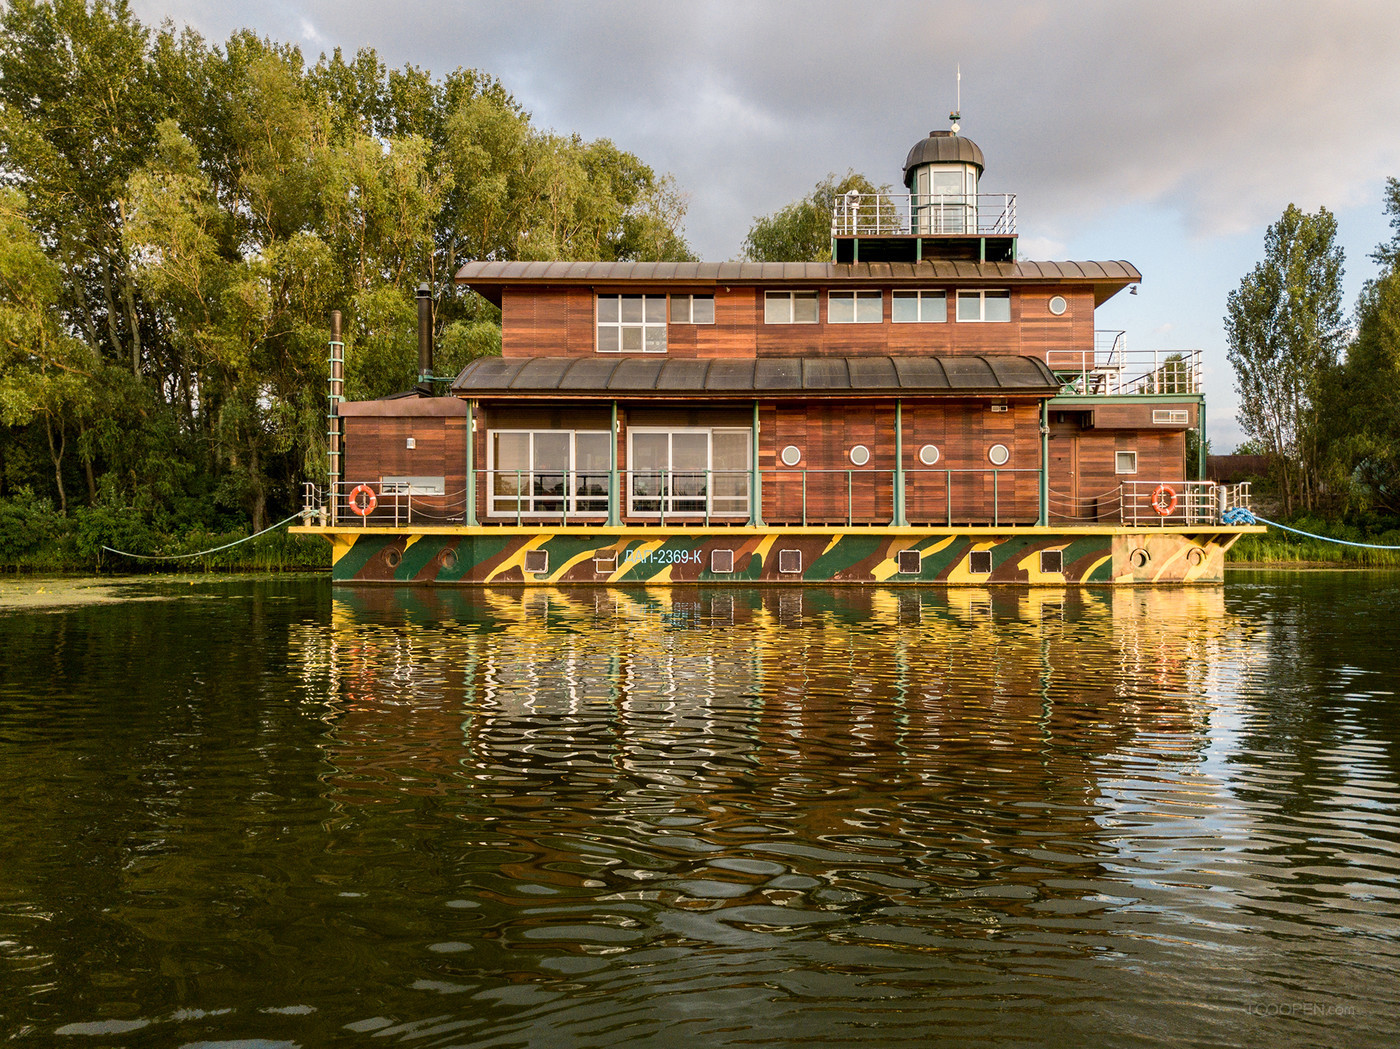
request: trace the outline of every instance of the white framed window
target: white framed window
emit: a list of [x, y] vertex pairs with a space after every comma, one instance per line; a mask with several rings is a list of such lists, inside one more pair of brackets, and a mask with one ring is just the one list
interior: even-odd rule
[[1048, 306], [1049, 312], [1055, 316], [1061, 316], [1065, 314], [1067, 310], [1067, 301], [1062, 295], [1055, 295], [1048, 300]]
[[830, 291], [828, 295], [828, 323], [881, 323], [883, 319], [883, 293], [879, 291]]
[[1115, 456], [1115, 474], [1137, 474], [1137, 451], [1116, 451]]
[[782, 450], [780, 454], [780, 460], [785, 466], [794, 467], [800, 463], [802, 455], [801, 450], [795, 445], [787, 445]]
[[715, 324], [714, 295], [670, 295], [670, 323], [675, 324]]
[[1009, 322], [1011, 319], [1010, 290], [987, 290], [983, 291], [957, 291], [957, 321], [962, 322]]
[[919, 455], [919, 459], [922, 465], [927, 466], [933, 466], [940, 460], [940, 452], [937, 446], [932, 444], [925, 444], [920, 448]]
[[764, 298], [764, 324], [814, 324], [818, 322], [818, 293], [814, 291], [766, 291]]
[[1189, 414], [1187, 409], [1154, 409], [1152, 413], [1152, 423], [1160, 425], [1186, 425], [1189, 421]]
[[492, 430], [488, 432], [489, 516], [606, 516], [608, 509], [611, 434], [607, 431], [522, 430]]
[[894, 291], [892, 303], [892, 323], [942, 323], [947, 321], [947, 299], [946, 292], [942, 290], [913, 290], [909, 291]]
[[745, 428], [695, 428], [673, 429], [634, 426], [628, 430], [628, 514], [636, 516], [747, 516], [749, 512], [749, 487], [751, 478], [752, 430]]
[[849, 458], [853, 465], [858, 466], [864, 466], [868, 464], [871, 456], [869, 449], [865, 446], [860, 444], [856, 444], [849, 450]]
[[597, 313], [597, 348], [599, 352], [666, 353], [666, 295], [599, 294], [596, 301]]
[[998, 443], [992, 445], [988, 451], [988, 460], [995, 466], [1004, 466], [1009, 460], [1010, 455], [1009, 450], [1004, 444]]

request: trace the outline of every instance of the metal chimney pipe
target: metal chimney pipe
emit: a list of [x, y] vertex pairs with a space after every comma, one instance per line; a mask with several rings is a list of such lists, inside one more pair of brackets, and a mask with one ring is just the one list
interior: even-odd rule
[[429, 285], [425, 282], [419, 285], [417, 291], [418, 319], [418, 384], [426, 384], [430, 382], [433, 370], [432, 301]]

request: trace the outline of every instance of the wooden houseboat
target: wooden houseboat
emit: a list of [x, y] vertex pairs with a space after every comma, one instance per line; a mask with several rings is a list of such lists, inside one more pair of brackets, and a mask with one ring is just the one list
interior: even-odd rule
[[1018, 260], [1015, 196], [982, 193], [983, 154], [969, 138], [938, 130], [914, 145], [904, 165], [905, 193], [848, 194], [833, 209], [830, 263], [469, 262], [455, 278], [501, 308], [502, 356], [475, 360], [434, 397], [426, 288], [420, 291], [420, 386], [406, 394], [369, 402], [339, 403], [333, 335], [330, 486], [309, 489], [307, 531], [332, 542], [335, 581], [435, 584], [825, 583], [1034, 584], [1219, 582], [1226, 549], [1248, 528], [1221, 523], [1223, 510], [1247, 502], [1248, 491], [1188, 478], [1186, 432], [1205, 427], [1199, 351], [1130, 353], [1121, 333], [1095, 330], [1095, 308], [1141, 279], [1127, 262], [1035, 262]]

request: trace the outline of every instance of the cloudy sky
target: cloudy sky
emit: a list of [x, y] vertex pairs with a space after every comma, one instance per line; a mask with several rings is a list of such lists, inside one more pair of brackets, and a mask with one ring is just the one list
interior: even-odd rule
[[823, 175], [852, 169], [899, 187], [904, 156], [918, 138], [948, 124], [960, 65], [962, 129], [986, 154], [985, 191], [1017, 193], [1022, 256], [1039, 259], [1126, 259], [1145, 275], [1139, 296], [1121, 295], [1099, 311], [1098, 328], [1126, 329], [1131, 349], [1204, 348], [1210, 393], [1208, 429], [1215, 451], [1230, 451], [1240, 437], [1221, 321], [1227, 294], [1262, 255], [1264, 231], [1289, 202], [1335, 212], [1346, 252], [1348, 306], [1374, 267], [1366, 255], [1390, 233], [1379, 204], [1386, 177], [1400, 175], [1400, 3], [1284, 0], [1139, 2], [1128, 0], [982, 0], [855, 3], [838, 0], [541, 1], [424, 0], [412, 5], [350, 0], [133, 0], [133, 10], [151, 26], [168, 17], [218, 42], [239, 27], [301, 46], [309, 61], [323, 51], [372, 47], [391, 67], [410, 63], [441, 74], [460, 66], [495, 74], [543, 127], [611, 140], [676, 178], [688, 197], [687, 238], [706, 261], [734, 258], [752, 221], [805, 194]]

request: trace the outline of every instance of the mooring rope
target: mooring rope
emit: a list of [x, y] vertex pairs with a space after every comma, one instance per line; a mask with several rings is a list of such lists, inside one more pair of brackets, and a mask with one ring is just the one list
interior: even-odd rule
[[272, 531], [304, 516], [305, 511], [301, 511], [283, 520], [247, 537], [210, 549], [190, 554], [170, 555], [143, 555], [122, 551], [103, 544], [102, 549], [122, 556], [135, 559], [164, 561], [197, 558], [228, 549]]
[[1380, 550], [1400, 550], [1400, 546], [1372, 544], [1349, 541], [1320, 535], [1277, 523], [1254, 514], [1245, 507], [1237, 507], [1226, 511], [1222, 516], [1223, 523], [1234, 525], [1263, 524], [1289, 532], [1326, 542], [1358, 548]]

